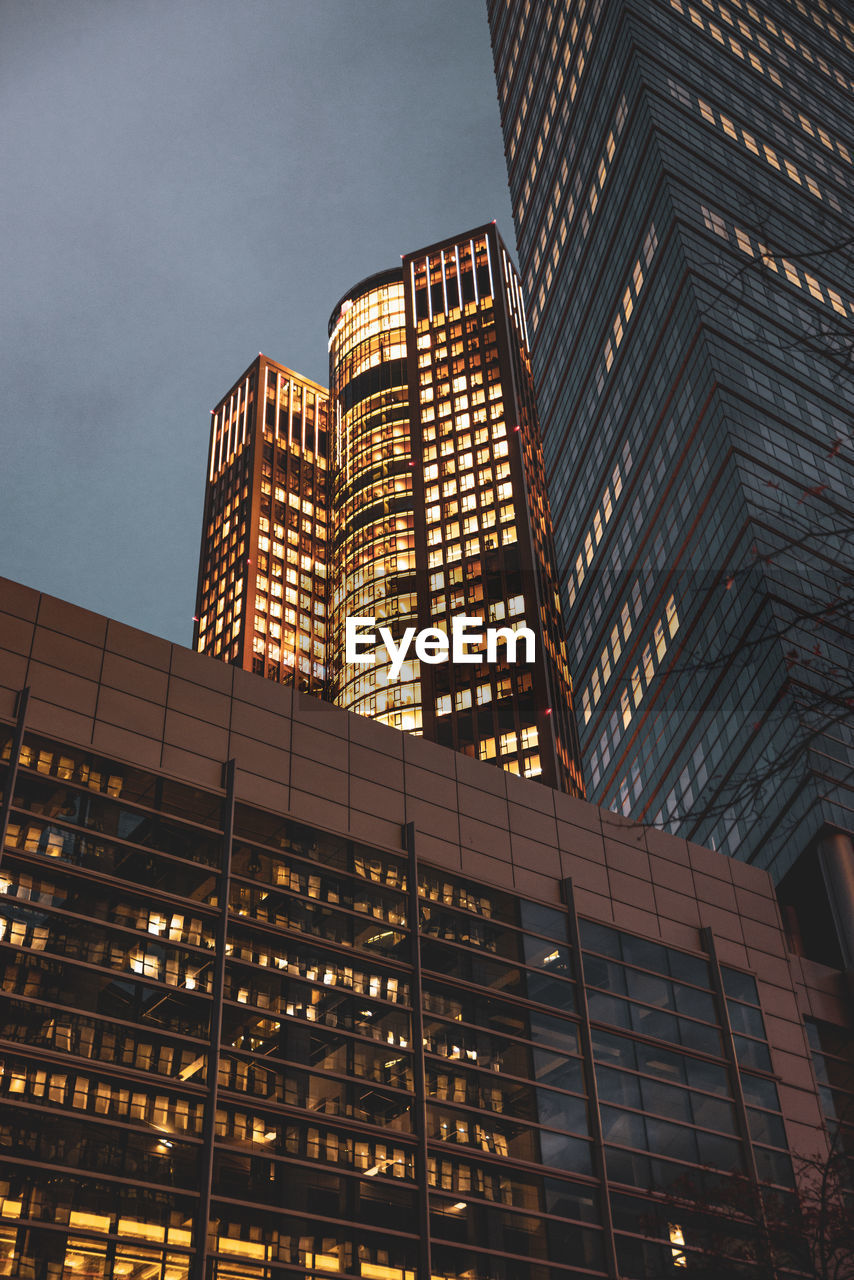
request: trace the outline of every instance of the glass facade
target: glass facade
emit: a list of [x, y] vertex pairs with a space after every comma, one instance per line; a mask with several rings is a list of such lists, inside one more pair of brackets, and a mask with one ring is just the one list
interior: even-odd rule
[[[372, 275], [338, 301], [329, 323], [330, 397], [324, 389], [261, 355], [213, 412], [194, 636], [196, 650], [334, 701], [338, 706], [582, 796], [583, 787], [534, 398], [521, 285], [493, 224], [405, 258], [402, 267]], [[495, 650], [453, 666], [420, 661], [412, 641], [416, 633], [433, 629], [451, 637], [454, 618], [464, 616], [495, 630]], [[370, 662], [347, 662], [347, 621], [367, 618], [410, 646], [399, 665], [386, 645], [376, 643]]]
[[847, 5], [789, 0], [652, 0], [644, 4], [595, 0], [490, 0], [488, 8], [510, 185], [529, 320], [540, 423], [588, 790], [596, 802], [768, 868], [779, 881], [822, 826], [851, 831], [850, 643], [845, 588], [853, 546], [845, 496], [851, 490], [850, 355], [854, 300], [850, 255], [854, 143], [849, 109], [854, 78], [854, 23]]
[[523, 662], [516, 640], [473, 665], [422, 665], [425, 731], [436, 741], [527, 777], [537, 777], [579, 795], [584, 793], [554, 566], [554, 557], [520, 283], [494, 224], [405, 257], [410, 380], [413, 451], [417, 464], [415, 477], [416, 543], [419, 571], [419, 619], [422, 627], [450, 629], [452, 617], [462, 614], [508, 632], [527, 626], [535, 635], [534, 656]]
[[330, 321], [330, 383], [334, 417], [333, 452], [331, 573], [330, 696], [338, 705], [403, 730], [418, 731], [423, 727], [418, 662], [414, 657], [404, 663], [396, 679], [390, 676], [391, 657], [382, 649], [372, 665], [346, 664], [344, 627], [347, 617], [375, 617], [399, 642], [408, 625], [417, 625], [413, 488], [410, 437], [403, 278], [399, 270], [370, 278], [339, 302]]
[[[204, 790], [23, 729], [14, 748], [13, 725], [0, 726], [2, 829], [3, 1143], [0, 1164], [0, 1273], [24, 1280], [270, 1280], [334, 1276], [367, 1280], [535, 1280], [621, 1275], [626, 1280], [669, 1275], [707, 1238], [710, 1204], [732, 1186], [787, 1197], [793, 1180], [757, 987], [751, 973], [719, 964], [714, 949], [677, 949], [576, 915], [571, 881], [565, 884], [566, 906], [550, 906], [422, 862], [412, 826], [402, 849], [368, 845], [236, 799], [230, 766], [222, 790]], [[661, 1195], [679, 1186], [682, 1206], [678, 1219]]]
[[319, 693], [326, 683], [326, 656], [328, 396], [325, 389], [261, 355], [213, 412], [193, 647], [201, 652], [308, 692]]
[[818, 1085], [822, 1112], [835, 1162], [830, 1172], [845, 1189], [850, 1209], [854, 1215], [854, 1031], [836, 1024], [816, 1019], [807, 1019], [806, 1026], [812, 1053], [813, 1068]]

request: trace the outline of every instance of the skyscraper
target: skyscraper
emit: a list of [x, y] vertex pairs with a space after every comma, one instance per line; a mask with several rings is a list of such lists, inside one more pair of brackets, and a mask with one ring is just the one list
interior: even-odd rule
[[319, 693], [325, 685], [328, 402], [326, 389], [260, 354], [213, 410], [207, 476], [193, 645], [198, 651], [309, 692]]
[[[330, 392], [260, 354], [212, 413], [194, 640], [195, 649], [274, 680], [329, 697], [337, 705], [581, 795], [583, 791], [520, 284], [506, 250], [492, 224], [406, 256], [403, 265], [362, 280], [335, 305], [329, 325]], [[412, 645], [413, 633], [433, 629], [451, 635], [454, 617], [466, 617], [475, 640], [462, 663], [420, 661]], [[387, 647], [379, 644], [364, 663], [347, 658], [348, 619], [368, 618], [399, 642], [409, 633], [409, 650], [397, 664]], [[531, 647], [512, 635], [528, 629]]]
[[529, 318], [541, 430], [590, 795], [602, 803], [769, 868], [779, 882], [809, 843], [822, 836], [821, 862], [829, 880], [854, 865], [852, 846], [850, 563], [851, 422], [854, 279], [850, 253], [854, 180], [850, 103], [854, 85], [854, 25], [848, 5], [797, 0], [551, 0], [489, 0], [488, 7], [508, 169]]
[[423, 724], [418, 662], [409, 657], [395, 678], [390, 677], [391, 658], [382, 650], [371, 666], [347, 663], [345, 645], [347, 616], [375, 616], [379, 625], [388, 625], [398, 641], [408, 626], [417, 625], [414, 508], [403, 279], [400, 267], [377, 274], [355, 286], [335, 307], [329, 327], [332, 446], [330, 582], [329, 697], [340, 706], [400, 729], [420, 732]]
[[[505, 247], [492, 223], [405, 256], [401, 267], [362, 281], [336, 305], [329, 324], [332, 439], [330, 610], [330, 692], [334, 701], [516, 772], [582, 793], [551, 535], [520, 285]], [[345, 660], [345, 619], [367, 613], [388, 624], [398, 640], [408, 626], [450, 632], [454, 617], [465, 616], [499, 632], [494, 653], [482, 646], [466, 663], [407, 660], [396, 677], [385, 658], [360, 668]], [[507, 634], [526, 627], [534, 634], [531, 654]]]

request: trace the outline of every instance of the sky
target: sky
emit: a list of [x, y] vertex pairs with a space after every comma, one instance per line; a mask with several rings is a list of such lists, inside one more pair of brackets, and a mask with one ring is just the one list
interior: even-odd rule
[[259, 351], [326, 385], [327, 321], [337, 299], [361, 278], [398, 262], [400, 254], [494, 219], [511, 247], [514, 241], [484, 0], [3, 0], [0, 22], [0, 374], [2, 461], [0, 465], [0, 574], [185, 645], [191, 643], [210, 411]]

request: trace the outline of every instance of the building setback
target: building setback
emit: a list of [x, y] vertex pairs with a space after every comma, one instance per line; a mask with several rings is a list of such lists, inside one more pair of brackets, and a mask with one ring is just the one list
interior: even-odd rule
[[[854, 85], [854, 22], [848, 5], [782, 0], [688, 2], [684, 0], [557, 0], [543, 4], [490, 0], [488, 9], [522, 276], [528, 298], [535, 383], [589, 793], [596, 801], [768, 868], [780, 882], [803, 850], [821, 837], [821, 867], [834, 895], [852, 870], [850, 563], [851, 421], [854, 288], [850, 256], [854, 153], [850, 106]], [[850, 922], [844, 952], [854, 958]]]
[[6, 581], [0, 583], [0, 836], [2, 840], [3, 1144], [0, 1165], [0, 1250], [8, 1276], [247, 1280], [340, 1276], [344, 1280], [567, 1280], [571, 1277], [647, 1278], [691, 1265], [710, 1228], [727, 1239], [709, 1205], [729, 1185], [746, 1204], [758, 1187], [789, 1210], [798, 1156], [827, 1150], [809, 1045], [831, 1115], [850, 1103], [851, 1042], [837, 973], [789, 955], [767, 873], [452, 751]]

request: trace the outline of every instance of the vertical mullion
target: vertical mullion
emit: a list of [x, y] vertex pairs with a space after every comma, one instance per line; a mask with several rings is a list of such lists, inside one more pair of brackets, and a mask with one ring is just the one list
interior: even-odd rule
[[411, 935], [412, 977], [411, 1007], [413, 1050], [413, 1068], [415, 1092], [415, 1124], [418, 1141], [416, 1152], [416, 1177], [418, 1189], [419, 1245], [418, 1268], [418, 1280], [431, 1280], [432, 1272], [429, 1205], [426, 1082], [424, 1051], [422, 988], [420, 949], [420, 908], [418, 890], [418, 872], [414, 822], [405, 825], [405, 840], [408, 857], [408, 909]]
[[767, 1240], [767, 1228], [764, 1205], [760, 1189], [758, 1172], [749, 1124], [749, 1118], [741, 1080], [741, 1074], [736, 1052], [723, 979], [712, 930], [707, 927], [701, 930], [701, 937], [710, 965], [715, 998], [718, 1008], [718, 1017], [725, 1043], [724, 1048], [737, 1115], [740, 1135], [745, 1152], [748, 1176], [754, 1187], [761, 1228]]
[[579, 1014], [583, 1061], [589, 1104], [589, 1111], [594, 1147], [594, 1165], [600, 1184], [601, 1207], [600, 1215], [604, 1230], [604, 1246], [607, 1272], [610, 1280], [620, 1280], [613, 1225], [609, 1186], [597, 1087], [579, 926], [571, 877], [562, 881], [564, 895], [568, 910], [567, 930], [575, 964], [577, 1009]]
[[190, 1280], [205, 1280], [208, 1255], [216, 1117], [225, 974], [235, 801], [235, 761], [230, 759], [225, 768], [225, 795], [223, 821], [222, 864], [219, 886], [219, 915], [215, 950], [208, 1062], [208, 1093], [203, 1130], [202, 1165], [200, 1172], [200, 1202], [195, 1224], [194, 1255]]
[[10, 758], [0, 817], [0, 863], [1, 863], [6, 839], [11, 808], [18, 774], [19, 762], [26, 726], [26, 718], [30, 692], [29, 687], [25, 687], [18, 693], [16, 709], [16, 722], [10, 750]]

